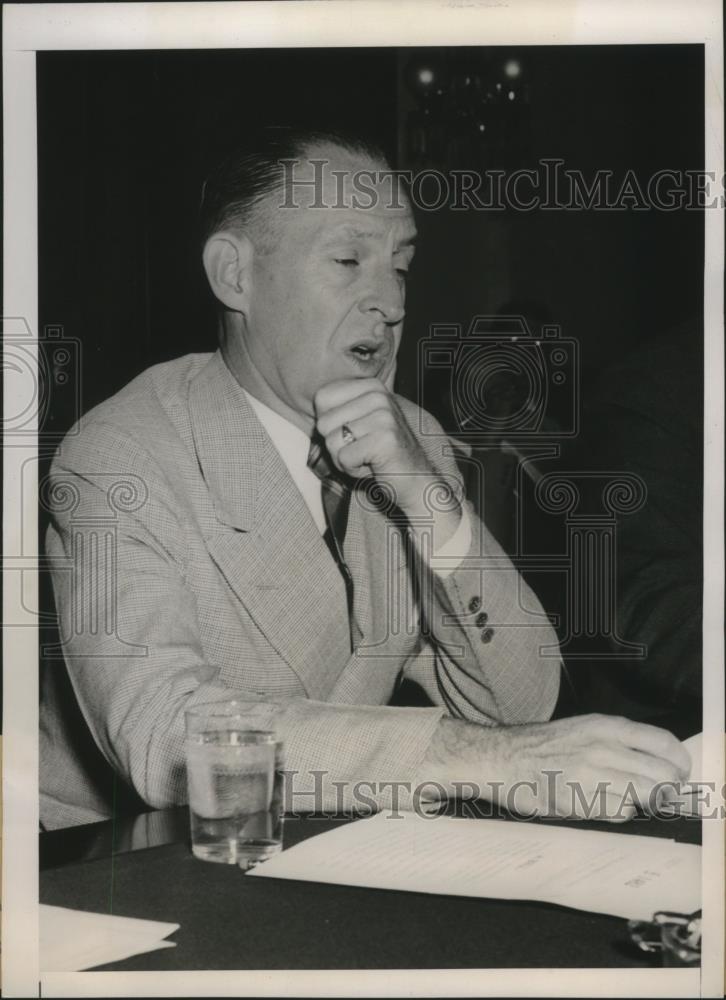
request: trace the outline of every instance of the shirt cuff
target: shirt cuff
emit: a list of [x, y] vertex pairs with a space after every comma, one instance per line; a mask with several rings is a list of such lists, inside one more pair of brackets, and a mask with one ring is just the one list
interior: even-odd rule
[[433, 554], [430, 559], [430, 566], [440, 578], [446, 578], [458, 568], [471, 547], [472, 535], [470, 517], [466, 508], [462, 505], [460, 522], [454, 534], [441, 546]]

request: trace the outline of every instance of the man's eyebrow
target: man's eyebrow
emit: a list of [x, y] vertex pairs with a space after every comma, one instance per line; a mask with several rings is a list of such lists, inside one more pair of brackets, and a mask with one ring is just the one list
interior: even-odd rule
[[[332, 232], [328, 233], [324, 239], [325, 244], [337, 241], [337, 239], [349, 237], [358, 239], [375, 238], [382, 238], [384, 234], [378, 230], [372, 229], [363, 229], [351, 224], [346, 223], [342, 225], [337, 229]], [[397, 246], [414, 246], [418, 238], [418, 234], [414, 233], [400, 241]]]

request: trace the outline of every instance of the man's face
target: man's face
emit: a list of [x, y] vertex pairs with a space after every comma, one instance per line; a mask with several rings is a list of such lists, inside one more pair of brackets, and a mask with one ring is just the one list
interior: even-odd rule
[[[278, 214], [272, 221], [277, 233], [274, 250], [254, 254], [250, 302], [244, 334], [250, 359], [275, 395], [294, 411], [314, 418], [313, 398], [318, 389], [336, 379], [376, 377], [384, 381], [392, 374], [402, 332], [406, 276], [413, 254], [412, 241], [416, 232], [410, 208], [391, 198], [390, 181], [379, 186], [377, 204], [372, 208], [351, 208], [349, 180], [355, 170], [385, 169], [382, 165], [356, 159], [336, 148], [315, 151], [314, 157], [330, 159], [329, 170], [346, 170], [344, 199], [326, 169], [323, 207], [280, 208], [283, 197], [273, 196], [268, 210]], [[312, 176], [309, 164], [303, 162], [296, 177]], [[313, 199], [303, 191], [298, 201]], [[346, 207], [330, 207], [344, 202]]]

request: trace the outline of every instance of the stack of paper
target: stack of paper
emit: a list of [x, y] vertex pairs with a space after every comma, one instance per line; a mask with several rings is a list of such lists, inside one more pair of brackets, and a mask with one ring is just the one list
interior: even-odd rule
[[158, 949], [174, 947], [176, 943], [162, 939], [179, 928], [179, 924], [136, 919], [72, 910], [54, 906], [40, 905], [40, 966], [42, 971], [53, 972], [80, 971]]
[[547, 823], [423, 816], [413, 813], [395, 816], [381, 813], [304, 841], [249, 872], [246, 877], [281, 878], [430, 893], [493, 898], [538, 900], [633, 919], [650, 919], [658, 909], [689, 913], [701, 907], [700, 847], [663, 839], [613, 832], [597, 832], [581, 826], [559, 827]]

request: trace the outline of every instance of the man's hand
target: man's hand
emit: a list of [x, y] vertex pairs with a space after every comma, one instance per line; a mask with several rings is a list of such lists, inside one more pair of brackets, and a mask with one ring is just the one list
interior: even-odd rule
[[621, 822], [631, 818], [638, 807], [649, 813], [655, 811], [668, 796], [668, 785], [687, 779], [691, 764], [687, 751], [673, 735], [663, 729], [617, 717], [594, 714], [535, 724], [496, 728], [487, 728], [458, 720], [442, 718], [418, 776], [421, 782], [434, 781], [443, 785], [448, 792], [489, 799], [513, 812], [581, 819], [585, 818]]
[[[318, 431], [325, 439], [328, 452], [338, 468], [355, 479], [372, 475], [381, 478], [393, 476], [433, 476], [434, 472], [418, 442], [411, 431], [394, 397], [377, 378], [339, 380], [328, 384], [318, 391], [315, 398]], [[344, 439], [342, 429], [345, 424], [356, 439], [347, 444]]]
[[[342, 471], [355, 478], [371, 476], [391, 486], [395, 492], [397, 505], [410, 518], [432, 518], [432, 508], [424, 501], [428, 491], [437, 484], [444, 490], [450, 489], [433, 468], [409, 426], [395, 398], [379, 379], [344, 379], [330, 383], [319, 390], [315, 397], [318, 431], [325, 439], [327, 449], [335, 465]], [[437, 515], [437, 537], [440, 543], [445, 540], [445, 535], [453, 535], [460, 518], [460, 508], [452, 495], [451, 509], [444, 512], [450, 521], [445, 527]], [[352, 432], [354, 440], [346, 443], [343, 432], [344, 425]]]

